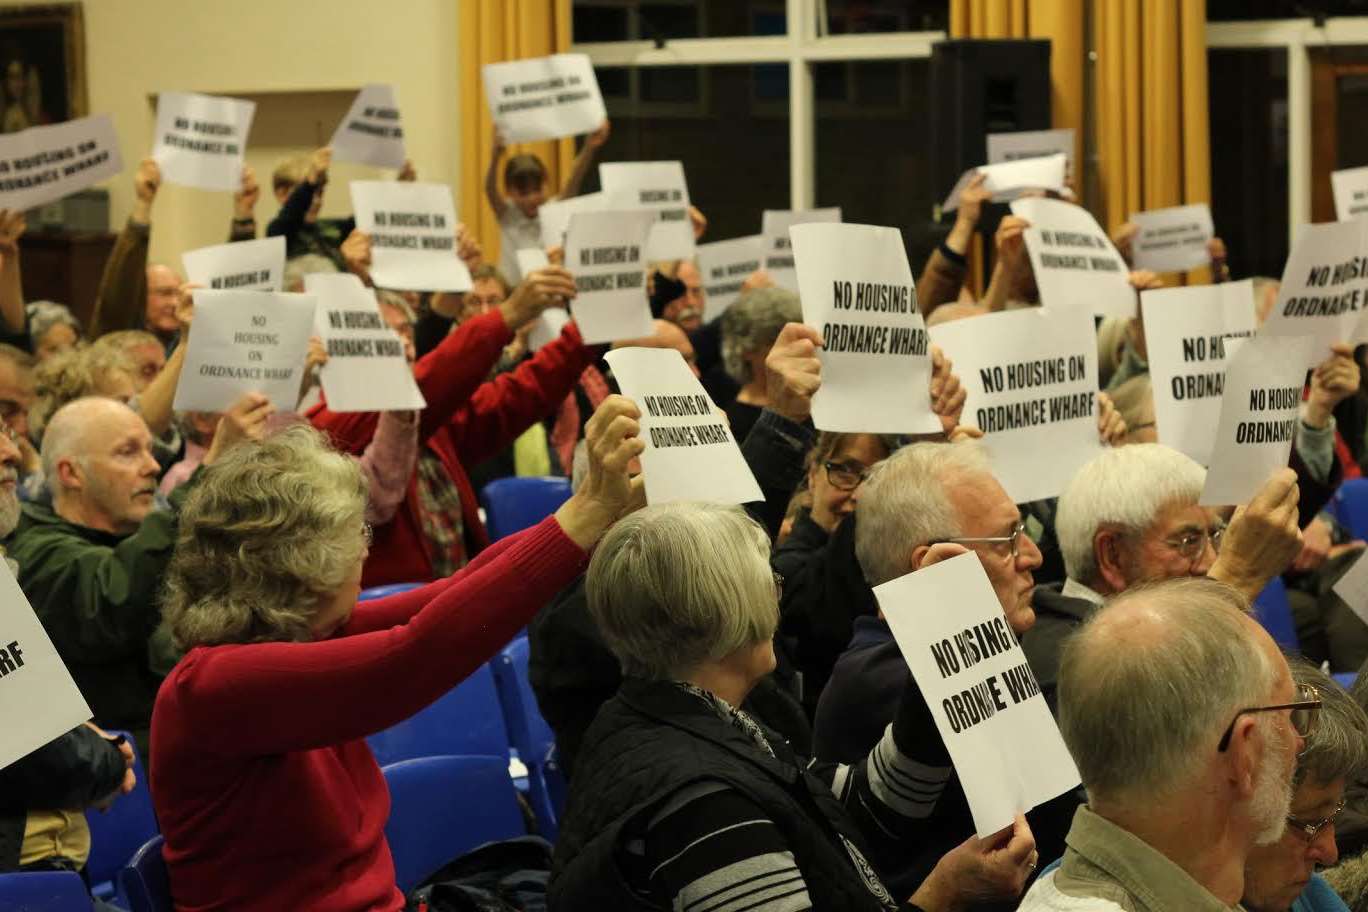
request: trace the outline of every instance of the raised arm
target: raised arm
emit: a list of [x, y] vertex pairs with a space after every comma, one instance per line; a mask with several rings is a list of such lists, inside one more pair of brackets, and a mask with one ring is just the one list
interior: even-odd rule
[[230, 229], [229, 242], [256, 239], [256, 222], [254, 212], [260, 193], [254, 170], [250, 165], [244, 165], [239, 190], [234, 193], [234, 215]]
[[485, 190], [488, 201], [496, 217], [502, 213], [507, 204], [499, 185], [499, 166], [506, 149], [506, 144], [500, 131], [496, 128], [493, 133], [490, 163], [485, 177]]
[[607, 141], [611, 132], [611, 124], [606, 119], [598, 129], [587, 135], [586, 139], [574, 161], [569, 175], [560, 191], [559, 198], [566, 199], [579, 195], [582, 184], [589, 171], [598, 152]]
[[27, 228], [24, 212], [15, 210], [0, 210], [0, 322], [6, 335], [19, 336], [25, 333], [27, 322], [21, 277], [19, 239]]
[[134, 179], [135, 200], [129, 219], [120, 233], [103, 271], [87, 332], [89, 338], [94, 339], [108, 331], [137, 327], [146, 308], [147, 283], [146, 279], [151, 210], [161, 179], [159, 166], [149, 157], [140, 163]]

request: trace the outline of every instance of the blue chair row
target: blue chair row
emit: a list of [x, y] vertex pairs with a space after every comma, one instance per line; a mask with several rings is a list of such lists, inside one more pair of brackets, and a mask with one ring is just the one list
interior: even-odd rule
[[487, 484], [481, 491], [480, 500], [486, 515], [486, 526], [490, 540], [495, 541], [534, 525], [555, 512], [571, 495], [570, 479], [559, 477], [516, 477], [498, 479]]
[[[154, 812], [146, 772], [135, 747], [133, 770], [137, 781], [133, 791], [116, 799], [108, 811], [88, 810], [86, 814], [91, 836], [91, 850], [87, 863], [87, 873], [93, 895], [105, 901], [117, 901], [116, 879], [118, 874], [145, 842], [160, 831]], [[125, 732], [110, 732], [114, 735], [123, 735], [130, 745], [134, 744], [132, 736]]]
[[1344, 481], [1336, 492], [1327, 508], [1344, 527], [1356, 538], [1368, 538], [1368, 478], [1357, 478]]
[[74, 872], [24, 872], [18, 873], [0, 874], [0, 907], [9, 912], [91, 912], [93, 905], [80, 875]]
[[516, 639], [495, 659], [494, 670], [499, 695], [512, 744], [528, 769], [529, 799], [542, 836], [552, 843], [557, 839], [559, 816], [564, 807], [566, 783], [556, 757], [554, 734], [539, 711], [528, 673], [529, 644], [526, 638]]

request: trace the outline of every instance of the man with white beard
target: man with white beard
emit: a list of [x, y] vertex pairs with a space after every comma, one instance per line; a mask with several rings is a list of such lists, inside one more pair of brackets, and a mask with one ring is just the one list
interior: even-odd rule
[[1320, 699], [1314, 688], [1295, 685], [1287, 663], [1269, 636], [1248, 615], [1245, 597], [1224, 584], [1194, 577], [1128, 590], [1090, 618], [1064, 649], [1059, 678], [1059, 726], [1088, 792], [1089, 803], [1076, 812], [1061, 865], [1038, 879], [1021, 904], [1020, 912], [1230, 910], [1243, 896], [1246, 860], [1253, 848], [1280, 840], [1290, 811], [1294, 766], [1319, 713]]

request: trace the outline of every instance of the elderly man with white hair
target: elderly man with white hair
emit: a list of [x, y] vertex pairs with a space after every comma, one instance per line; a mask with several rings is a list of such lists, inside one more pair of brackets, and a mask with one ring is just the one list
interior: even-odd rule
[[1230, 910], [1244, 896], [1246, 864], [1254, 848], [1281, 840], [1292, 803], [1292, 782], [1298, 756], [1314, 727], [1321, 700], [1314, 688], [1297, 685], [1272, 639], [1247, 615], [1248, 603], [1236, 589], [1211, 580], [1181, 579], [1135, 589], [1120, 596], [1091, 618], [1063, 650], [1059, 686], [1060, 731], [1077, 765], [1089, 802], [1077, 811], [1060, 866], [1037, 879], [1020, 906], [1021, 912], [1062, 912], [1085, 909], [1136, 912]]
[[1068, 577], [1061, 588], [1040, 587], [1032, 600], [1038, 623], [1022, 637], [1023, 648], [1048, 702], [1055, 707], [1059, 657], [1064, 640], [1107, 598], [1143, 583], [1190, 576], [1207, 576], [1233, 585], [1250, 600], [1287, 567], [1299, 550], [1298, 513], [1299, 490], [1293, 469], [1277, 471], [1247, 506], [1237, 511], [1228, 528], [1216, 509], [1198, 505], [1207, 472], [1190, 457], [1158, 444], [1135, 444], [1104, 451], [1077, 472], [1059, 499], [1055, 526]]

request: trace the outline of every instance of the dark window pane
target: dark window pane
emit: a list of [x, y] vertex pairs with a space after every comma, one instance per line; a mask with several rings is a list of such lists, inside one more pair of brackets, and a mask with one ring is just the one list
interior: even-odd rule
[[572, 33], [575, 42], [594, 42], [636, 40], [666, 41], [676, 39], [786, 34], [785, 0], [573, 0]]
[[641, 98], [643, 102], [682, 102], [697, 103], [700, 97], [699, 73], [696, 69], [679, 67], [644, 68], [640, 72]]
[[1368, 14], [1368, 0], [1294, 0], [1207, 0], [1207, 20], [1214, 21], [1255, 20], [1285, 18], [1305, 18], [1314, 14], [1329, 16], [1359, 16]]
[[630, 40], [631, 34], [629, 12], [624, 8], [606, 7], [576, 3], [572, 11], [572, 31], [574, 42], [605, 42]]
[[859, 34], [916, 31], [949, 31], [949, 3], [945, 0], [914, 2], [907, 0], [827, 0], [829, 30], [830, 34]]
[[1208, 52], [1210, 95], [1210, 141], [1213, 152], [1212, 183], [1212, 207], [1216, 233], [1225, 240], [1229, 253], [1229, 264], [1234, 277], [1261, 275], [1280, 277], [1288, 252], [1288, 145], [1286, 51], [1279, 49], [1213, 49]]

